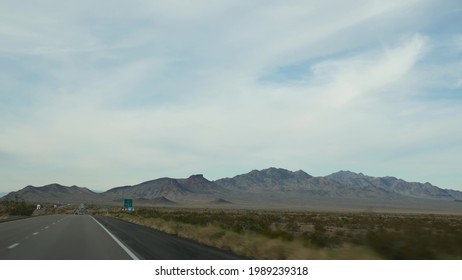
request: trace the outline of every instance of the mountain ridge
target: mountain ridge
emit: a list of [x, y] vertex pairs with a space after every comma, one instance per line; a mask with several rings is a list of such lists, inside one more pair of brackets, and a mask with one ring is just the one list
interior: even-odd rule
[[135, 185], [115, 187], [101, 193], [97, 193], [85, 188], [74, 186], [67, 187], [56, 183], [40, 187], [28, 186], [20, 190], [8, 194], [3, 197], [11, 200], [17, 197], [30, 201], [76, 202], [99, 203], [119, 203], [124, 198], [133, 198], [138, 205], [169, 205], [197, 203], [210, 203], [218, 205], [217, 201], [227, 201], [234, 205], [290, 205], [303, 207], [308, 201], [314, 204], [322, 203], [354, 206], [366, 204], [379, 205], [405, 205], [409, 202], [433, 204], [442, 204], [462, 200], [462, 192], [455, 190], [443, 189], [428, 183], [409, 182], [391, 176], [375, 177], [349, 171], [342, 170], [326, 176], [313, 176], [302, 170], [292, 171], [280, 168], [271, 167], [266, 169], [252, 171], [229, 178], [224, 178], [212, 181], [208, 180], [201, 174], [192, 175], [187, 178], [178, 179], [165, 177], [147, 181]]

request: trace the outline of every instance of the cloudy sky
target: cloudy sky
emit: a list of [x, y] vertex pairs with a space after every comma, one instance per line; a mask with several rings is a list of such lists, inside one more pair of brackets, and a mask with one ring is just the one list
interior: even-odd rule
[[380, 0], [230, 1], [201, 0], [189, 1], [0, 1], [0, 192], [16, 190], [28, 185], [40, 186], [54, 182], [102, 190], [162, 177], [184, 178], [199, 172], [209, 179], [228, 177], [272, 166], [295, 170], [302, 169], [314, 176], [324, 176], [342, 169], [376, 176], [392, 175], [409, 181], [430, 182], [440, 187], [462, 190], [462, 15], [462, 2], [457, 0]]

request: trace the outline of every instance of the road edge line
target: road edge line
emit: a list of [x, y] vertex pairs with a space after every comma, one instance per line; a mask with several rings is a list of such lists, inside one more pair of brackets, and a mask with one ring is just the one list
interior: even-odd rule
[[139, 260], [139, 258], [119, 240], [105, 227], [98, 221], [92, 216], [91, 216], [94, 221], [105, 230], [124, 251], [134, 260]]
[[18, 246], [19, 245], [21, 244], [19, 243], [16, 243], [12, 244], [12, 245], [8, 247], [8, 249], [12, 249]]

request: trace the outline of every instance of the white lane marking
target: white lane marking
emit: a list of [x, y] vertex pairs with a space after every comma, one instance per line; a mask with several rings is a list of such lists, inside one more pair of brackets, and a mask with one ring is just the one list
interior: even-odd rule
[[108, 230], [100, 223], [93, 217], [91, 218], [108, 233], [121, 248], [134, 260], [139, 260], [139, 258], [132, 252], [121, 242]]
[[8, 247], [8, 249], [12, 249], [21, 244], [19, 243], [16, 243], [12, 244], [12, 245]]
[[38, 232], [34, 232], [33, 235], [38, 235], [40, 233]]

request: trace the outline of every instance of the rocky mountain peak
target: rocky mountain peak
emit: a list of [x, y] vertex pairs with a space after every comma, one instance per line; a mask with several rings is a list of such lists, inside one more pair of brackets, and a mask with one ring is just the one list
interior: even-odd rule
[[327, 176], [326, 177], [330, 179], [343, 180], [348, 179], [352, 179], [360, 177], [365, 177], [364, 174], [360, 173], [356, 173], [348, 170], [342, 170], [331, 174]]
[[201, 174], [195, 174], [197, 175], [193, 175], [186, 179], [180, 180], [179, 181], [183, 186], [192, 191], [199, 192], [208, 192], [213, 191], [211, 192], [217, 191], [218, 187], [214, 182], [210, 181], [207, 179]]
[[202, 174], [197, 174], [195, 175], [191, 175], [189, 178], [185, 179], [189, 182], [208, 182], [206, 183], [211, 182], [205, 178]]
[[301, 170], [294, 172], [285, 169], [279, 168], [270, 167], [270, 168], [265, 169], [258, 171], [260, 170], [253, 170], [250, 172], [243, 175], [256, 179], [261, 179], [263, 178], [275, 180], [282, 180], [294, 178], [311, 178], [312, 176]]
[[75, 186], [67, 187], [56, 183], [40, 187], [29, 186], [19, 191], [11, 193], [4, 197], [8, 199], [20, 198], [30, 201], [63, 202], [80, 202], [84, 201], [119, 202], [124, 198], [132, 198], [141, 204], [160, 204], [181, 203], [203, 201], [221, 204], [230, 201], [237, 205], [241, 200], [247, 203], [277, 203], [288, 204], [299, 203], [315, 199], [325, 201], [336, 200], [347, 205], [355, 205], [359, 201], [370, 203], [400, 203], [423, 198], [422, 203], [446, 203], [450, 206], [456, 200], [462, 200], [462, 192], [458, 191], [441, 189], [429, 183], [417, 183], [409, 182], [393, 177], [374, 177], [346, 170], [339, 171], [324, 177], [314, 177], [301, 170], [295, 172], [280, 168], [271, 167], [263, 170], [254, 170], [248, 173], [229, 178], [210, 181], [201, 174], [192, 175], [185, 179], [160, 178], [135, 185], [114, 188], [102, 193], [95, 193], [86, 188], [82, 188]]

